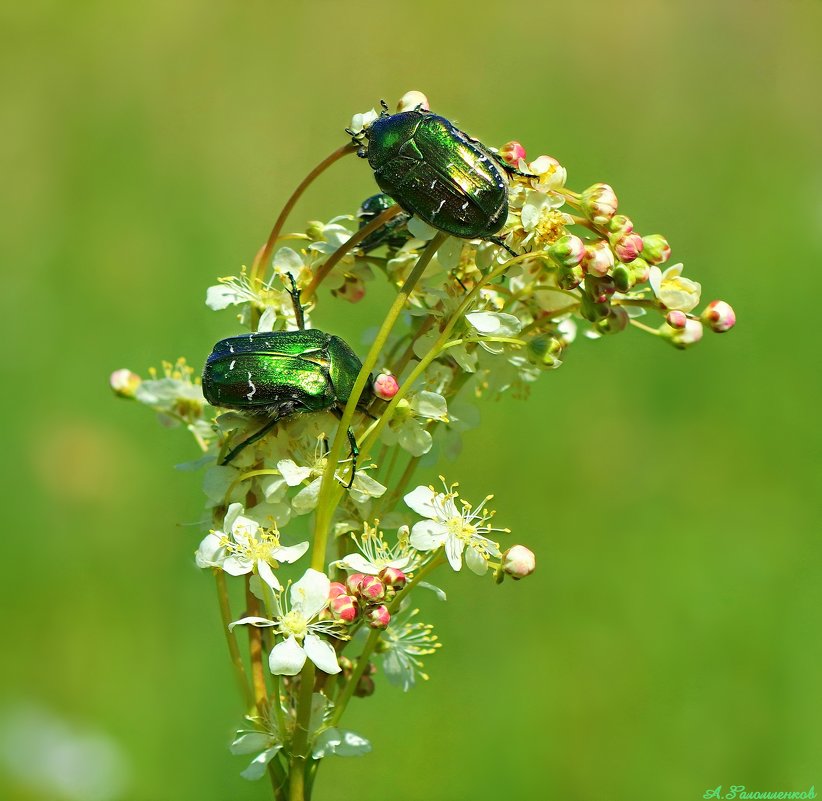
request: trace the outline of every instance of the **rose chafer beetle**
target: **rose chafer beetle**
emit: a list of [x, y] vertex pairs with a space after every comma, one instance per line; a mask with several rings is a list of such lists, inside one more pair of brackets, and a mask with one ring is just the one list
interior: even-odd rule
[[[304, 329], [302, 308], [299, 304], [299, 294], [295, 289], [292, 294], [300, 330], [250, 333], [219, 340], [206, 361], [202, 379], [204, 397], [213, 406], [237, 410], [256, 417], [269, 418], [256, 432], [230, 450], [220, 464], [225, 465], [235, 458], [244, 448], [263, 437], [276, 423], [298, 414], [329, 410], [339, 417], [351, 394], [362, 364], [350, 346], [341, 338], [316, 329]], [[352, 457], [352, 469], [348, 487], [353, 483], [359, 450], [351, 428], [347, 431]], [[364, 412], [373, 397], [372, 380], [370, 376], [356, 407]]]
[[497, 234], [505, 224], [508, 213], [509, 172], [519, 174], [489, 148], [457, 128], [448, 119], [421, 108], [390, 115], [383, 101], [383, 111], [377, 119], [361, 132], [347, 131], [359, 146], [358, 155], [368, 160], [380, 188], [406, 211], [418, 217], [431, 226], [459, 238], [488, 240], [511, 251]]

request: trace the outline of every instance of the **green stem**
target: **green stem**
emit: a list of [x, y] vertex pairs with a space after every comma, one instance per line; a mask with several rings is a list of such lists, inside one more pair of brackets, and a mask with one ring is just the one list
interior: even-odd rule
[[327, 457], [327, 464], [323, 474], [316, 515], [311, 567], [319, 571], [324, 571], [328, 534], [337, 496], [340, 491], [336, 484], [335, 474], [353, 417], [363, 391], [378, 358], [412, 291], [439, 247], [448, 235], [439, 232], [428, 244], [399, 291], [366, 357], [343, 412], [332, 447]]
[[297, 711], [289, 772], [290, 782], [290, 788], [289, 797], [290, 801], [305, 801], [305, 776], [307, 765], [307, 753], [309, 729], [315, 674], [315, 665], [308, 659], [301, 673], [301, 683], [297, 706]]
[[631, 318], [629, 321], [631, 325], [642, 330], [647, 332], [655, 336], [659, 336], [661, 335], [660, 331], [637, 321]]
[[250, 273], [250, 279], [253, 286], [255, 280], [260, 278], [265, 268], [264, 266], [270, 256], [277, 241], [287, 218], [296, 203], [307, 188], [319, 175], [335, 162], [347, 154], [356, 152], [357, 147], [350, 142], [336, 150], [320, 163], [307, 175], [290, 196], [277, 219], [264, 246], [259, 251], [254, 260]]
[[250, 685], [237, 640], [236, 636], [233, 631], [229, 629], [229, 624], [233, 621], [224, 570], [215, 567], [214, 572], [223, 628], [236, 678], [248, 711], [253, 712], [255, 705], [254, 695]]

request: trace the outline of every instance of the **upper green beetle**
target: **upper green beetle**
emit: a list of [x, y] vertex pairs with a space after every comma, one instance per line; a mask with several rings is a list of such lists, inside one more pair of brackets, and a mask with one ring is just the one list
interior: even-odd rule
[[507, 248], [497, 234], [505, 224], [508, 213], [509, 172], [516, 173], [496, 153], [454, 126], [449, 120], [422, 108], [391, 114], [383, 102], [383, 113], [360, 133], [349, 132], [360, 147], [358, 155], [368, 160], [380, 188], [404, 209], [435, 228], [460, 238], [488, 240]]

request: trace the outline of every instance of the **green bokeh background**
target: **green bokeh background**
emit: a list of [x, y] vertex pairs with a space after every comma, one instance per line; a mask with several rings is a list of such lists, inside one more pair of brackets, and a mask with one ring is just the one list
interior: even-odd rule
[[[482, 427], [467, 437], [462, 461], [446, 468], [471, 497], [494, 491], [500, 519], [539, 555], [533, 579], [496, 588], [469, 575], [444, 577], [450, 602], [425, 606], [445, 645], [429, 663], [432, 680], [408, 696], [382, 684], [373, 699], [352, 704], [348, 723], [375, 743], [366, 759], [328, 761], [319, 776], [317, 797], [449, 801], [460, 799], [697, 799], [717, 784], [788, 790], [822, 785], [820, 633], [818, 277], [821, 253], [822, 7], [817, 0], [589, 3], [393, 2], [32, 2], [0, 10], [2, 212], [4, 444], [3, 658], [0, 662], [0, 709], [23, 700], [110, 735], [128, 755], [134, 801], [236, 801], [269, 797], [266, 785], [244, 783], [226, 746], [240, 713], [210, 582], [191, 562], [202, 529], [178, 524], [201, 519], [199, 478], [171, 470], [194, 453], [183, 431], [163, 431], [146, 411], [111, 398], [107, 374], [121, 365], [138, 370], [182, 354], [199, 366], [214, 340], [233, 331], [231, 313], [213, 314], [203, 304], [205, 286], [249, 263], [284, 199], [309, 168], [342, 142], [351, 114], [417, 87], [445, 114], [492, 145], [518, 137], [533, 155], [549, 152], [564, 164], [575, 189], [605, 179], [642, 232], [664, 232], [705, 295], [734, 303], [738, 329], [680, 353], [639, 332], [571, 347], [564, 367], [543, 377], [525, 406], [512, 399], [484, 405]], [[296, 210], [291, 227], [352, 210], [374, 187], [366, 165], [350, 158], [322, 180]], [[314, 322], [360, 342], [364, 310], [377, 316], [387, 296], [376, 290], [364, 306], [324, 303]], [[17, 801], [42, 798], [39, 792], [4, 777], [0, 797]]]

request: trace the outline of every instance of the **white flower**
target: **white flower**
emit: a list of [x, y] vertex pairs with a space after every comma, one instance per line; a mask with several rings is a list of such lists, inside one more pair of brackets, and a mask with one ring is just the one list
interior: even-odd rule
[[411, 621], [418, 613], [419, 609], [415, 609], [409, 614], [401, 617], [395, 616], [383, 634], [380, 641], [381, 646], [382, 668], [389, 682], [400, 687], [406, 692], [416, 683], [417, 677], [426, 680], [430, 677], [422, 670], [424, 664], [419, 657], [433, 654], [440, 645], [431, 625]]
[[487, 496], [475, 511], [466, 500], [461, 500], [455, 489], [457, 485], [447, 486], [441, 476], [445, 492], [437, 493], [433, 487], [420, 486], [404, 497], [407, 505], [416, 512], [427, 519], [413, 525], [410, 542], [413, 547], [422, 551], [433, 551], [443, 545], [449, 562], [455, 571], [461, 570], [464, 551], [466, 564], [472, 572], [482, 576], [488, 569], [488, 559], [501, 556], [498, 544], [483, 535], [494, 531], [507, 532], [509, 529], [498, 529], [487, 525], [494, 513], [484, 509], [484, 504], [494, 496]]
[[357, 113], [353, 115], [350, 130], [352, 134], [359, 134], [370, 126], [380, 116], [373, 108], [363, 113]]
[[199, 568], [218, 567], [233, 576], [243, 575], [254, 572], [271, 588], [279, 592], [282, 588], [273, 571], [280, 562], [291, 563], [300, 558], [308, 548], [308, 541], [292, 546], [281, 546], [279, 540], [279, 533], [276, 526], [272, 529], [263, 528], [258, 521], [244, 515], [242, 503], [231, 503], [224, 518], [223, 530], [210, 532], [202, 541], [196, 554], [196, 563]]
[[[295, 514], [300, 515], [310, 513], [316, 506], [318, 501], [327, 459], [328, 442], [324, 434], [317, 437], [312, 453], [305, 447], [294, 449], [293, 454], [302, 464], [291, 458], [283, 459], [277, 462], [277, 469], [290, 487], [295, 487], [309, 481], [292, 499], [292, 507]], [[385, 487], [367, 474], [367, 467], [358, 466], [351, 486], [348, 491], [355, 503], [364, 503], [368, 498], [381, 496], [386, 491]], [[342, 481], [342, 476], [336, 476]]]
[[479, 340], [480, 345], [486, 350], [493, 353], [501, 353], [504, 349], [503, 343], [483, 341], [482, 337], [496, 337], [513, 338], [521, 331], [522, 325], [518, 318], [512, 314], [490, 311], [477, 311], [465, 315], [465, 319], [481, 338]]
[[348, 570], [369, 575], [377, 575], [386, 567], [396, 568], [410, 575], [419, 565], [419, 555], [410, 547], [408, 526], [402, 526], [398, 531], [397, 543], [390, 547], [385, 541], [383, 533], [376, 528], [364, 522], [364, 532], [360, 538], [352, 533], [352, 537], [360, 553], [349, 554], [335, 564]]
[[383, 440], [386, 445], [398, 444], [413, 456], [417, 457], [429, 452], [433, 442], [432, 434], [424, 427], [432, 420], [448, 422], [446, 399], [438, 393], [423, 390], [412, 395], [410, 399], [403, 398], [397, 405], [393, 416], [383, 432]]
[[283, 747], [282, 737], [276, 725], [276, 717], [271, 722], [272, 731], [246, 730], [238, 730], [230, 747], [231, 753], [237, 755], [257, 754], [248, 766], [240, 775], [247, 780], [257, 780], [264, 776], [269, 763]]
[[307, 657], [325, 673], [334, 674], [341, 670], [333, 647], [319, 635], [339, 637], [339, 624], [333, 620], [318, 618], [329, 602], [330, 580], [325, 574], [309, 568], [300, 580], [290, 587], [290, 609], [276, 597], [278, 615], [275, 620], [252, 616], [243, 618], [230, 624], [229, 628], [247, 624], [259, 627], [271, 627], [284, 639], [275, 645], [269, 656], [269, 666], [272, 673], [279, 675], [296, 676], [302, 669]]
[[669, 267], [663, 272], [655, 265], [650, 267], [649, 282], [656, 296], [664, 305], [668, 309], [688, 312], [697, 306], [700, 299], [701, 285], [697, 282], [682, 277], [683, 264], [679, 263]]

